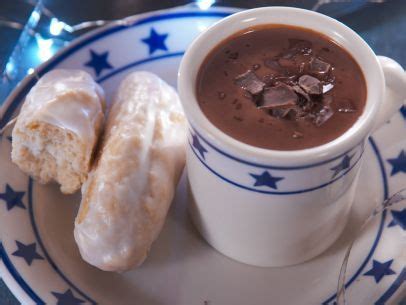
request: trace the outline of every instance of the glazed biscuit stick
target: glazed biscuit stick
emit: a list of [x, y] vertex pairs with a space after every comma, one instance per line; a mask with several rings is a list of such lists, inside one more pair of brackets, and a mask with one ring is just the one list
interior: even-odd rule
[[79, 189], [86, 178], [91, 165], [93, 153], [103, 124], [105, 103], [103, 90], [92, 78], [88, 73], [80, 70], [57, 70], [46, 73], [30, 91], [25, 100], [12, 133], [12, 160], [21, 170], [37, 179], [41, 183], [47, 183], [51, 181], [59, 182], [62, 193], [72, 193]]
[[107, 120], [107, 124], [98, 157], [86, 183], [82, 186], [82, 202], [75, 224], [74, 235], [83, 259], [94, 266], [107, 271], [124, 271], [141, 264], [146, 257], [152, 243], [157, 237], [162, 227], [175, 191], [185, 160], [186, 123], [178, 96], [174, 89], [153, 74], [146, 72], [136, 72], [129, 75], [122, 81]]

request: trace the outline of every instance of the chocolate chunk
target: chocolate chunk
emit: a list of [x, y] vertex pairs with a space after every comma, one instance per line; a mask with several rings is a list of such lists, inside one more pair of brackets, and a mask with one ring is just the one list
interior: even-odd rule
[[292, 86], [292, 89], [298, 94], [303, 97], [306, 101], [310, 101], [310, 97], [300, 86], [296, 85]]
[[283, 52], [284, 53], [277, 55], [280, 57], [286, 59], [293, 59], [296, 55], [300, 53], [300, 51], [296, 49], [289, 49]]
[[288, 75], [284, 76], [276, 76], [273, 80], [275, 84], [280, 83], [278, 82], [283, 82], [289, 84], [289, 85], [293, 85], [295, 81], [296, 81], [298, 76], [296, 75]]
[[315, 57], [310, 61], [309, 66], [309, 72], [312, 74], [323, 76], [327, 74], [330, 70], [331, 66], [330, 64], [319, 59]]
[[278, 61], [273, 58], [269, 58], [271, 59], [265, 59], [264, 62], [265, 66], [270, 69], [274, 72], [278, 72], [281, 71], [281, 67], [278, 62]]
[[259, 108], [271, 109], [276, 108], [291, 108], [295, 106], [298, 99], [296, 94], [291, 87], [285, 84], [281, 83], [273, 87], [267, 88], [264, 92], [262, 98], [262, 103]]
[[291, 59], [281, 58], [277, 60], [279, 61], [278, 62], [281, 67], [291, 69], [297, 69], [298, 67], [295, 61]]
[[324, 84], [323, 87], [322, 91], [323, 91], [322, 93], [324, 94], [328, 92], [329, 91], [334, 88], [334, 85], [330, 83], [326, 83], [328, 84]]
[[300, 77], [298, 82], [301, 88], [307, 93], [311, 95], [318, 95], [322, 94], [322, 85], [320, 81], [316, 78], [309, 75], [304, 75]]
[[317, 113], [316, 112], [316, 116], [313, 122], [316, 126], [320, 127], [322, 125], [330, 119], [334, 113], [331, 107], [329, 106], [323, 106], [321, 110]]
[[286, 118], [291, 117], [290, 114], [293, 113], [292, 117], [293, 115], [294, 117], [294, 112], [292, 108], [285, 109], [281, 108], [277, 108], [270, 110], [272, 115], [272, 116], [280, 118]]
[[260, 80], [257, 76], [252, 70], [249, 70], [243, 74], [240, 75], [235, 78], [235, 84], [241, 87], [249, 92], [250, 94], [255, 95], [261, 93], [265, 85], [265, 83]]
[[269, 86], [273, 84], [274, 82], [274, 76], [272, 75], [265, 75], [264, 77], [263, 75], [262, 81], [266, 83], [267, 86]]

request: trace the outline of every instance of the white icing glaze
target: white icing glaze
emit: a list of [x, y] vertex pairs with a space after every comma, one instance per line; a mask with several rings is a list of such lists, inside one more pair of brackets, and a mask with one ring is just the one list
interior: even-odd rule
[[42, 77], [31, 90], [27, 96], [20, 115], [19, 120], [22, 124], [36, 121], [45, 122], [71, 131], [77, 135], [85, 141], [95, 138], [95, 122], [100, 119], [104, 108], [104, 93], [102, 89], [93, 79], [88, 73], [80, 70], [67, 70], [57, 69], [49, 72]]
[[160, 232], [185, 161], [186, 123], [180, 102], [175, 90], [153, 74], [146, 72], [137, 72], [129, 75], [121, 84], [108, 117], [101, 154], [96, 167], [89, 175], [89, 179], [82, 187], [82, 204], [76, 221], [74, 234], [82, 256], [89, 263], [104, 270], [115, 271], [123, 271], [140, 264], [144, 259], [152, 243]]

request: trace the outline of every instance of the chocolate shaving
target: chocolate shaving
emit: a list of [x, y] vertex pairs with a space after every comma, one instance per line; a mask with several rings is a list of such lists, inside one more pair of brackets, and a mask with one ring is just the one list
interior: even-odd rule
[[273, 87], [267, 88], [264, 92], [262, 98], [262, 103], [259, 108], [271, 109], [276, 108], [280, 108], [284, 109], [287, 108], [291, 108], [295, 106], [298, 99], [296, 94], [291, 87], [285, 84], [281, 83]]
[[295, 61], [290, 59], [282, 58], [281, 57], [278, 61], [279, 65], [282, 67], [290, 69], [296, 69], [297, 67], [297, 65]]
[[315, 118], [313, 122], [317, 127], [319, 127], [324, 124], [331, 118], [334, 113], [331, 107], [329, 106], [323, 106], [323, 108], [317, 113]]
[[327, 74], [330, 70], [331, 66], [329, 63], [322, 61], [322, 60], [315, 57], [310, 61], [309, 66], [309, 72], [314, 75], [323, 76]]
[[319, 95], [323, 93], [322, 88], [323, 90], [322, 85], [320, 81], [316, 78], [309, 75], [304, 75], [299, 78], [298, 83], [299, 85], [307, 94], [312, 95]]
[[[264, 60], [264, 66], [269, 69], [269, 73], [260, 79], [254, 71], [260, 68], [261, 64], [253, 64], [252, 69], [240, 75], [234, 80], [235, 84], [246, 90], [243, 95], [257, 105], [258, 108], [275, 117], [292, 120], [307, 120], [318, 126], [325, 124], [332, 116], [334, 113], [332, 106], [333, 98], [329, 92], [334, 88], [334, 68], [328, 63], [312, 55], [312, 43], [308, 41], [297, 39], [289, 39], [289, 48], [278, 55]], [[344, 105], [337, 111], [346, 113], [355, 111], [350, 105]], [[292, 136], [295, 138], [300, 138], [304, 135], [295, 131]], [[234, 107], [238, 110], [241, 105], [239, 104]]]
[[328, 92], [329, 91], [334, 88], [334, 85], [330, 83], [326, 83], [328, 84], [323, 85], [322, 93], [324, 94]]
[[299, 52], [300, 54], [300, 51], [296, 49], [292, 48], [294, 49], [289, 49], [278, 56], [285, 59], [291, 59], [295, 57]]
[[292, 89], [298, 94], [303, 97], [306, 101], [310, 101], [310, 97], [300, 86], [296, 85], [292, 86]]
[[270, 110], [272, 114], [274, 117], [285, 118], [290, 117], [290, 116], [293, 111], [294, 113], [293, 108], [284, 109], [282, 108], [277, 108]]
[[288, 75], [284, 76], [278, 76], [273, 78], [274, 83], [283, 82], [288, 84], [293, 85], [294, 83], [297, 79], [297, 75]]
[[251, 95], [256, 95], [262, 92], [263, 89], [266, 84], [260, 80], [257, 76], [252, 70], [249, 70], [243, 74], [240, 75], [235, 78], [235, 84], [239, 86], [248, 91]]
[[265, 59], [264, 61], [264, 65], [268, 68], [272, 70], [273, 72], [277, 72], [281, 71], [281, 68], [278, 62], [278, 61], [273, 58], [269, 58], [271, 59]]

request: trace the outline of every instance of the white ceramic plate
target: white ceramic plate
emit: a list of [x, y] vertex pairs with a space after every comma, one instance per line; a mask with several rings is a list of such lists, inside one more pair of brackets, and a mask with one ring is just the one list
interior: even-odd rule
[[[10, 161], [11, 139], [5, 135], [0, 142], [0, 228], [1, 232], [0, 255], [0, 273], [6, 283], [22, 304], [54, 304], [65, 305], [88, 304], [119, 305], [141, 304], [202, 305], [290, 305], [333, 304], [339, 270], [344, 252], [356, 229], [376, 205], [406, 184], [406, 169], [405, 112], [399, 113], [369, 140], [353, 211], [346, 230], [337, 242], [323, 254], [304, 264], [282, 268], [259, 268], [238, 263], [216, 252], [200, 237], [190, 222], [185, 209], [187, 202], [185, 176], [181, 181], [164, 229], [154, 245], [146, 262], [136, 270], [122, 274], [102, 272], [86, 264], [81, 259], [73, 238], [73, 223], [81, 195], [63, 196], [55, 185], [41, 186], [22, 173]], [[163, 11], [134, 18], [125, 25], [115, 25], [95, 31], [77, 40], [38, 69], [39, 76], [54, 68], [80, 68], [92, 73], [104, 88], [109, 100], [121, 79], [132, 70], [150, 70], [175, 86], [178, 66], [183, 53], [194, 38], [211, 24], [236, 10], [221, 8], [204, 11], [186, 8], [179, 10]], [[404, 295], [406, 278], [404, 243], [406, 219], [404, 207], [397, 207], [395, 211], [386, 212], [366, 229], [357, 242], [350, 260], [347, 279], [347, 298], [350, 304], [399, 304]], [[0, 128], [16, 113], [27, 92], [37, 80], [32, 74], [16, 89], [7, 102], [0, 123]]]

